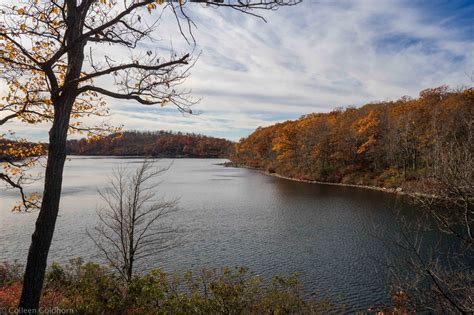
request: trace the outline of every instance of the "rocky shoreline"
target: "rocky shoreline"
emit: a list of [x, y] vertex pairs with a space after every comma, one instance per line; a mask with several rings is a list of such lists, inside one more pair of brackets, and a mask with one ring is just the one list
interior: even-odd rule
[[[405, 191], [400, 187], [396, 188], [391, 188], [372, 186], [352, 184], [337, 183], [331, 182], [325, 182], [321, 181], [300, 179], [286, 176], [276, 173], [268, 172], [258, 168], [255, 168], [244, 165], [238, 165], [231, 162], [226, 162], [221, 164], [226, 167], [243, 168], [255, 170], [259, 172], [264, 175], [271, 176], [288, 180], [313, 184], [331, 185], [336, 186], [341, 186], [359, 188], [374, 190], [394, 194], [405, 195], [409, 195], [409, 193]], [[424, 194], [416, 193], [413, 195], [422, 195]]]
[[313, 184], [317, 184], [337, 186], [353, 187], [357, 188], [361, 188], [380, 191], [395, 194], [405, 195], [409, 194], [407, 192], [403, 191], [401, 187], [395, 188], [391, 188], [371, 186], [364, 185], [348, 184], [340, 183], [326, 182], [311, 180], [300, 179], [284, 176], [276, 173], [272, 173], [260, 170], [259, 171], [264, 175], [276, 177], [288, 180]]

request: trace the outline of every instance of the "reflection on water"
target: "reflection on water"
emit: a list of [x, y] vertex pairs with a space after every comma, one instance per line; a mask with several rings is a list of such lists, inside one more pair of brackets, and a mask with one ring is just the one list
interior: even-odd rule
[[[160, 178], [162, 184], [157, 187], [157, 196], [163, 195], [169, 198], [180, 197], [179, 210], [172, 219], [173, 223], [186, 231], [184, 245], [161, 254], [146, 262], [149, 268], [159, 266], [168, 271], [181, 271], [206, 267], [235, 266], [240, 265], [248, 267], [252, 272], [267, 279], [274, 275], [288, 275], [295, 272], [299, 274], [307, 293], [314, 293], [334, 299], [342, 296], [349, 309], [364, 309], [373, 304], [387, 301], [387, 270], [381, 262], [385, 260], [387, 252], [379, 240], [372, 236], [379, 231], [391, 231], [395, 222], [391, 209], [398, 203], [395, 196], [380, 192], [354, 188], [300, 183], [262, 175], [257, 172], [245, 169], [227, 168], [217, 164], [224, 160], [181, 159], [173, 161], [171, 169]], [[97, 189], [106, 185], [112, 168], [119, 166], [135, 168], [140, 159], [94, 158], [73, 157], [67, 162], [60, 214], [49, 260], [66, 262], [71, 258], [80, 256], [86, 259], [97, 259], [95, 248], [85, 234], [86, 229], [94, 227], [96, 220], [96, 208], [101, 205], [97, 195]], [[13, 214], [8, 211], [17, 198], [13, 191], [0, 191], [0, 261], [17, 259], [24, 263], [36, 214]], [[30, 190], [40, 190], [41, 185], [38, 181]], [[169, 165], [172, 160], [160, 160], [160, 165]]]

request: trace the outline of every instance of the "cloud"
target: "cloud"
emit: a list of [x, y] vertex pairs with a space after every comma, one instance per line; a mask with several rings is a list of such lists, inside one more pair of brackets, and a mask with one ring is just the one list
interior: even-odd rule
[[[171, 43], [177, 51], [194, 50], [195, 55], [201, 52], [191, 76], [183, 85], [203, 100], [192, 109], [200, 114], [196, 116], [183, 116], [176, 110], [146, 107], [123, 101], [108, 100], [112, 111], [111, 122], [123, 124], [126, 129], [163, 129], [201, 133], [237, 139], [250, 133], [254, 128], [293, 118], [312, 112], [327, 112], [338, 106], [359, 105], [376, 100], [396, 99], [404, 95], [416, 96], [420, 90], [445, 84], [455, 87], [473, 85], [468, 74], [473, 72], [473, 53], [474, 49], [471, 17], [474, 12], [474, 4], [455, 6], [446, 2], [379, 1], [373, 0], [346, 1], [306, 1], [300, 5], [269, 12], [262, 12], [269, 22], [265, 24], [259, 19], [233, 11], [193, 6], [190, 12], [198, 27], [194, 31], [197, 46], [189, 46], [178, 33], [175, 22], [166, 15], [160, 25], [160, 41], [145, 48], [158, 48], [164, 53]], [[119, 61], [127, 56], [129, 50], [106, 47], [97, 50], [103, 54], [110, 54]], [[24, 132], [43, 139], [47, 133], [19, 128]], [[106, 86], [111, 83], [103, 81]]]

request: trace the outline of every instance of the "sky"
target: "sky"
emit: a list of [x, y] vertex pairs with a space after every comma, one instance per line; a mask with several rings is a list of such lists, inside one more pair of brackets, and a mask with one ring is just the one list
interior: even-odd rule
[[[446, 84], [452, 87], [474, 86], [474, 1], [332, 0], [306, 0], [299, 5], [268, 12], [259, 12], [267, 19], [267, 23], [257, 18], [227, 9], [204, 8], [196, 4], [190, 13], [197, 26], [193, 31], [197, 43], [188, 45], [177, 31], [176, 24], [165, 16], [160, 27], [158, 46], [173, 47], [180, 52], [193, 51], [197, 61], [183, 87], [201, 101], [192, 107], [194, 115], [184, 115], [171, 106], [162, 108], [142, 106], [130, 101], [107, 99], [111, 112], [108, 122], [117, 125], [123, 125], [124, 130], [168, 130], [197, 133], [236, 140], [249, 134], [258, 127], [295, 119], [311, 112], [328, 112], [337, 107], [358, 106], [374, 101], [395, 100], [405, 95], [416, 97], [421, 90]], [[14, 122], [2, 127], [17, 131], [17, 135], [34, 140], [47, 140], [48, 125], [28, 126]], [[108, 48], [107, 53], [118, 59], [127, 54], [125, 50]]]

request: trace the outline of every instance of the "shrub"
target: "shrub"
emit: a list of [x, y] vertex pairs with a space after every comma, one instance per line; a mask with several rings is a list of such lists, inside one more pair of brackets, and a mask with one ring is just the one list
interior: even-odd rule
[[[196, 274], [189, 272], [181, 276], [168, 274], [157, 268], [142, 276], [136, 276], [129, 282], [124, 281], [108, 268], [92, 263], [84, 263], [80, 260], [74, 260], [63, 266], [53, 262], [47, 273], [40, 304], [42, 307], [71, 309], [80, 314], [296, 314], [319, 314], [333, 310], [333, 306], [326, 300], [319, 301], [304, 298], [296, 274], [289, 277], [275, 277], [270, 284], [265, 284], [260, 277], [250, 275], [246, 268], [227, 268], [202, 271]], [[0, 287], [0, 307], [17, 307], [21, 292], [21, 281], [15, 281]], [[10, 274], [9, 265], [3, 264], [3, 273]]]
[[381, 173], [379, 177], [382, 182], [381, 185], [383, 185], [388, 188], [395, 188], [400, 187], [400, 186], [404, 181], [403, 171], [401, 173], [398, 169], [394, 168], [389, 168]]
[[17, 281], [21, 281], [23, 273], [23, 266], [16, 261], [12, 262], [14, 263], [3, 262], [0, 266], [0, 287], [10, 284], [11, 284]]
[[0, 307], [7, 309], [17, 306], [21, 295], [22, 286], [20, 282], [14, 282], [0, 287]]

